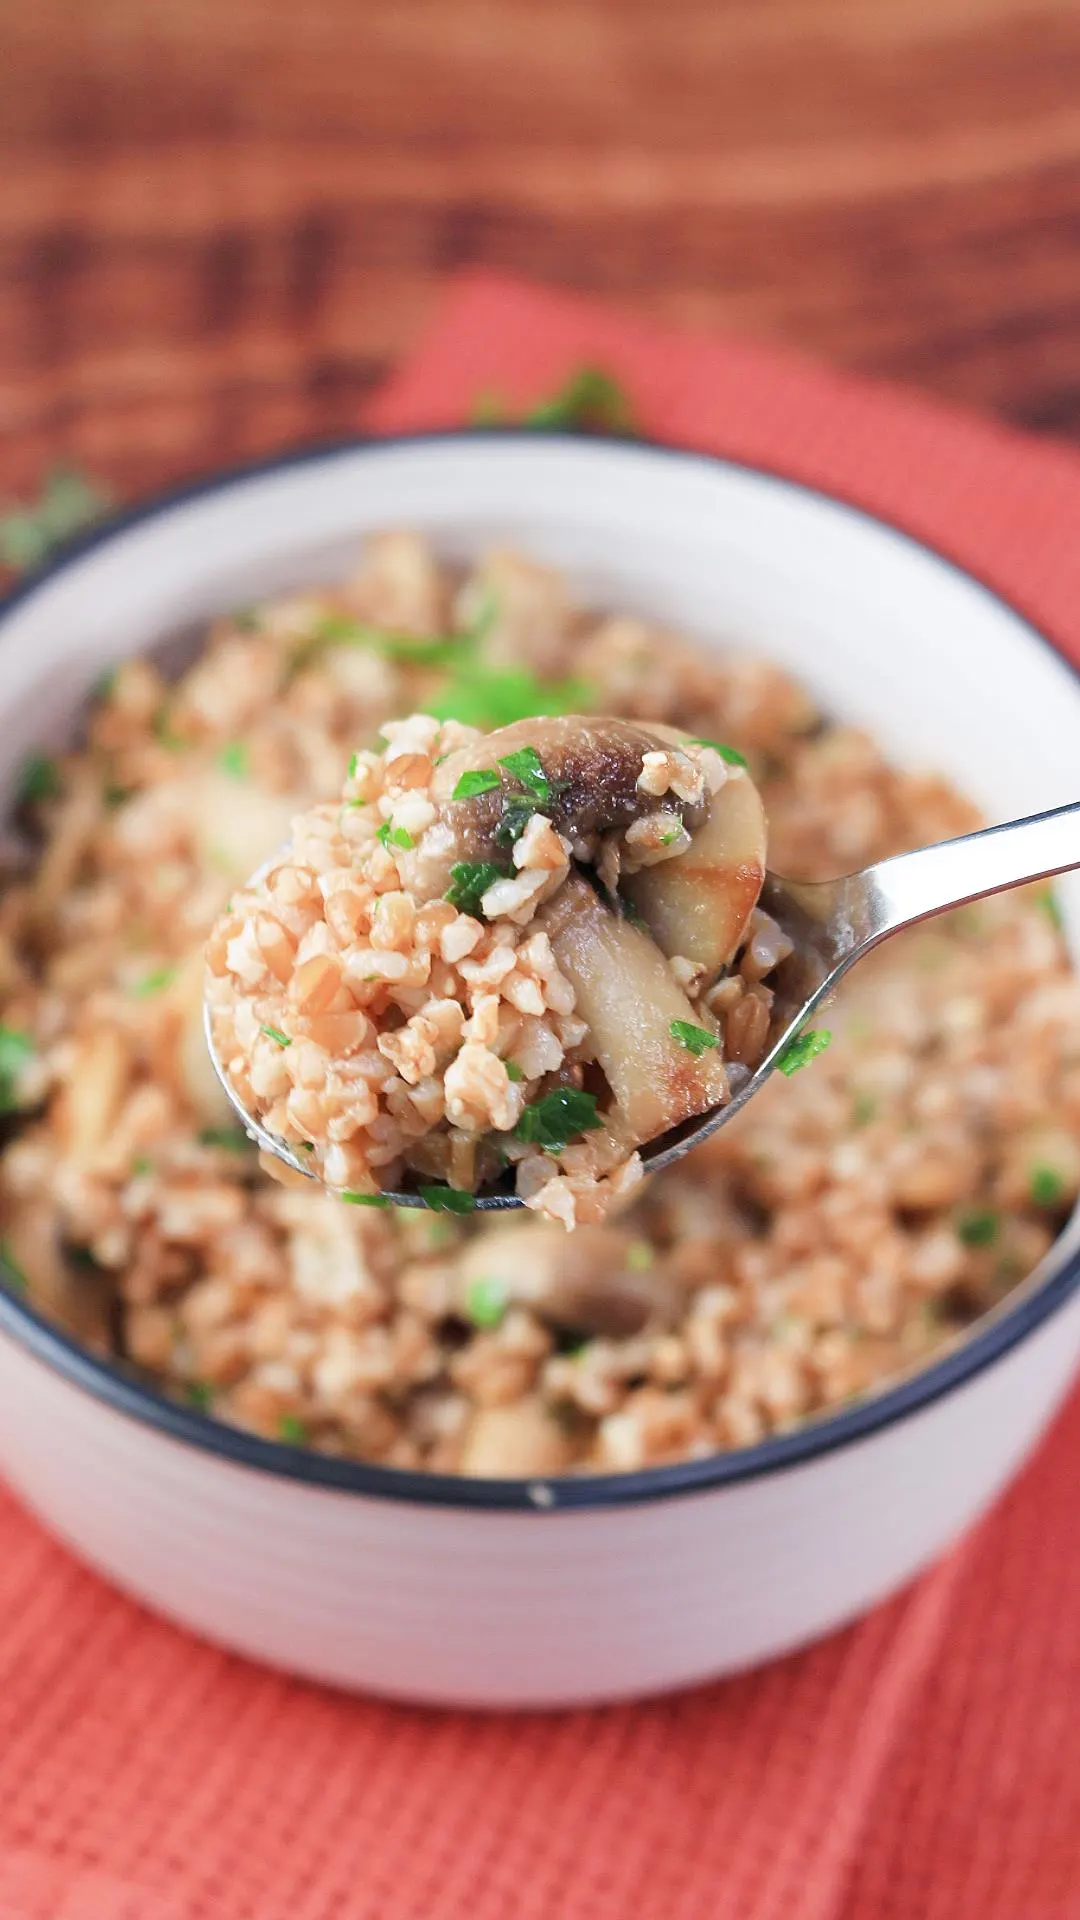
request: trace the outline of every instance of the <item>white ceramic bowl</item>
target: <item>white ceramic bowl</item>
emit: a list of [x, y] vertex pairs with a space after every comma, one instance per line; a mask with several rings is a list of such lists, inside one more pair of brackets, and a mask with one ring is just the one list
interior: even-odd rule
[[[133, 1594], [211, 1638], [304, 1675], [426, 1702], [532, 1706], [602, 1700], [672, 1687], [758, 1662], [834, 1628], [907, 1581], [980, 1514], [1024, 1459], [1068, 1389], [1080, 1350], [1080, 1255], [1072, 1226], [1040, 1270], [951, 1354], [869, 1401], [747, 1450], [641, 1473], [528, 1484], [417, 1475], [328, 1459], [237, 1433], [160, 1398], [85, 1353], [0, 1288], [0, 1464], [15, 1490], [71, 1548]], [[681, 453], [553, 436], [468, 433], [321, 450], [209, 482], [117, 522], [16, 594], [0, 618], [0, 774], [8, 784], [29, 745], [60, 741], [87, 689], [110, 662], [224, 608], [343, 568], [366, 529], [406, 523], [462, 556], [496, 537], [566, 569], [585, 599], [662, 616], [711, 643], [732, 639], [793, 669], [833, 712], [866, 723], [899, 760], [945, 770], [996, 819], [1074, 800], [1080, 683], [1028, 623], [950, 563], [855, 509], [773, 476]], [[1071, 881], [1060, 892], [1074, 942], [1080, 927], [1080, 889]]]

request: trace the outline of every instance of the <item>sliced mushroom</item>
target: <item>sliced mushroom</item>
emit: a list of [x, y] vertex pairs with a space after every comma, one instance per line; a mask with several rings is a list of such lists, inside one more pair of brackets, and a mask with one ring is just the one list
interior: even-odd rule
[[648, 1141], [680, 1122], [721, 1103], [727, 1096], [727, 1079], [718, 1049], [709, 1049], [696, 1056], [672, 1032], [674, 1022], [715, 1032], [702, 1010], [693, 1006], [678, 985], [664, 957], [650, 936], [610, 911], [580, 876], [571, 875], [543, 912], [542, 919], [560, 967], [575, 987], [577, 1013], [586, 1021], [595, 1054], [633, 1138]]
[[495, 1227], [467, 1244], [457, 1266], [465, 1306], [470, 1288], [478, 1282], [494, 1280], [504, 1288], [508, 1303], [526, 1306], [539, 1317], [559, 1327], [618, 1340], [640, 1333], [648, 1323], [671, 1325], [677, 1316], [680, 1295], [659, 1269], [634, 1265], [634, 1255], [646, 1244], [628, 1232], [603, 1226], [581, 1226], [569, 1237], [559, 1225], [514, 1223]]
[[624, 891], [667, 956], [682, 955], [713, 973], [729, 964], [741, 942], [765, 879], [766, 825], [764, 810], [757, 789], [741, 769], [735, 769], [713, 799], [704, 823], [693, 833], [690, 846], [679, 857], [645, 868], [623, 880]]
[[[600, 834], [622, 831], [658, 806], [657, 800], [637, 787], [644, 754], [671, 746], [670, 729], [653, 730], [633, 722], [606, 717], [573, 715], [517, 721], [450, 755], [437, 771], [432, 792], [440, 803], [440, 822], [428, 832], [453, 860], [509, 862], [510, 837], [506, 826], [516, 807], [530, 798], [529, 789], [503, 764], [507, 758], [530, 747], [539, 755], [549, 792], [546, 800], [532, 795], [534, 802], [571, 841], [580, 846]], [[499, 775], [500, 786], [459, 802], [452, 797], [462, 774], [483, 770]], [[664, 802], [692, 829], [704, 822], [705, 810], [668, 795]]]

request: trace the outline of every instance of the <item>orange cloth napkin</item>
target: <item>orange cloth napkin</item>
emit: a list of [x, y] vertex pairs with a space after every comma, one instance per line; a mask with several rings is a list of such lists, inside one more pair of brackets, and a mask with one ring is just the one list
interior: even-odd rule
[[[1077, 1920], [1080, 1910], [1080, 1396], [994, 1515], [912, 1591], [825, 1644], [750, 1676], [644, 1705], [531, 1718], [429, 1713], [351, 1699], [258, 1670], [150, 1617], [79, 1566], [0, 1493], [0, 1920], [1008, 1920]], [[879, 509], [991, 580], [1080, 658], [1080, 463], [1069, 452], [743, 344], [672, 335], [573, 299], [474, 276], [455, 289], [430, 340], [369, 411], [376, 431], [459, 421], [478, 392], [495, 387], [520, 404], [547, 392], [584, 360], [601, 362], [624, 381], [647, 434], [774, 466]]]

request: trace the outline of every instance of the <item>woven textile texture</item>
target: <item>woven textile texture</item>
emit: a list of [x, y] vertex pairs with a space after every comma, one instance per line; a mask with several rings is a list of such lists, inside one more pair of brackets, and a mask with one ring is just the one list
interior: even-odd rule
[[[0, 1920], [631, 1920], [1080, 1920], [1080, 1540], [1075, 1483], [1080, 1462], [1080, 1399], [1074, 1400], [1017, 1486], [985, 1523], [912, 1591], [833, 1640], [754, 1675], [641, 1706], [534, 1717], [429, 1714], [338, 1696], [256, 1669], [148, 1616], [79, 1566], [0, 1493]], [[1080, 660], [1080, 463], [1064, 451], [747, 346], [668, 334], [563, 296], [473, 277], [456, 287], [430, 339], [369, 412], [376, 432], [457, 422], [484, 388], [522, 404], [553, 389], [581, 361], [601, 362], [623, 379], [647, 434], [772, 466], [864, 503], [933, 542], [1003, 591]]]

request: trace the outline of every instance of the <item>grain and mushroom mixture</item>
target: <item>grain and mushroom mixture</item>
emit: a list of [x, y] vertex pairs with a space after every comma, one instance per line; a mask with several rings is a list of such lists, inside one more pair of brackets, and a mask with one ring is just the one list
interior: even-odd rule
[[[580, 611], [560, 578], [512, 555], [490, 554], [467, 577], [440, 565], [420, 540], [398, 533], [370, 542], [352, 579], [221, 618], [189, 668], [170, 683], [149, 658], [123, 664], [96, 696], [78, 748], [28, 764], [0, 904], [0, 1102], [10, 1118], [0, 1175], [5, 1280], [85, 1340], [217, 1417], [288, 1441], [391, 1464], [481, 1475], [623, 1469], [745, 1444], [881, 1384], [952, 1340], [1040, 1259], [1080, 1188], [1080, 999], [1046, 890], [1005, 896], [891, 943], [855, 974], [830, 1017], [833, 1045], [803, 1071], [776, 1082], [685, 1164], [637, 1190], [618, 1217], [575, 1230], [537, 1214], [469, 1219], [451, 1193], [426, 1214], [359, 1206], [268, 1180], [233, 1120], [207, 1058], [200, 1025], [205, 942], [234, 891], [288, 839], [292, 818], [315, 805], [336, 816], [353, 759], [399, 739], [403, 715], [489, 732], [538, 715], [606, 714], [724, 744], [743, 756], [769, 816], [770, 859], [779, 871], [816, 877], [969, 828], [972, 810], [939, 779], [890, 767], [863, 733], [825, 721], [786, 675], [759, 660], [707, 652], [633, 618]], [[710, 1016], [729, 1060], [750, 1057], [768, 1008], [769, 929], [756, 928]]]
[[[242, 1105], [317, 1179], [358, 1201], [418, 1178], [423, 1197], [464, 1207], [475, 1192], [510, 1170], [524, 1205], [568, 1228], [601, 1221], [643, 1177], [637, 1145], [731, 1097], [723, 1007], [733, 978], [767, 1010], [769, 970], [792, 946], [756, 904], [766, 869], [763, 806], [736, 748], [609, 717], [570, 716], [527, 719], [489, 733], [419, 713], [384, 724], [382, 752], [355, 752], [339, 801], [317, 806], [294, 820], [290, 845], [260, 878], [234, 895], [207, 945], [214, 1048]], [[747, 1073], [766, 1051], [767, 1021], [747, 1039], [731, 1009], [732, 1065]]]

